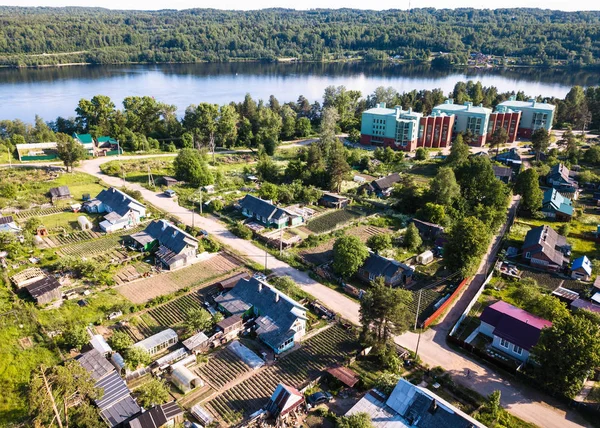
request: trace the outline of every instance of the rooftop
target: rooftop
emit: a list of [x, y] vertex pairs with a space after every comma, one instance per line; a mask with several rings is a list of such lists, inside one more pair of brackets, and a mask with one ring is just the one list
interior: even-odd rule
[[440, 111], [444, 111], [453, 113], [462, 112], [468, 112], [478, 114], [483, 114], [488, 115], [493, 111], [489, 108], [483, 107], [483, 105], [475, 106], [470, 102], [466, 102], [462, 105], [458, 104], [454, 104], [454, 99], [448, 99], [442, 104], [438, 105], [433, 108], [433, 111], [439, 112]]
[[584, 255], [578, 258], [573, 261], [571, 269], [573, 270], [582, 269], [589, 275], [592, 275], [592, 264], [588, 257]]
[[61, 186], [59, 187], [55, 187], [50, 189], [49, 192], [52, 197], [70, 197], [70, 191], [68, 187], [69, 186]]
[[95, 349], [91, 349], [91, 350], [81, 354], [75, 358], [81, 365], [86, 371], [90, 372], [93, 379], [97, 381], [115, 369], [110, 362], [99, 352]]
[[371, 252], [361, 268], [362, 269], [370, 273], [376, 274], [377, 276], [392, 277], [400, 269], [406, 271], [408, 275], [412, 275], [413, 269], [409, 266], [393, 259], [386, 258], [380, 255]]
[[57, 279], [53, 276], [47, 276], [30, 284], [25, 287], [31, 296], [35, 299], [37, 299], [45, 294], [54, 290], [60, 288], [60, 284]]
[[247, 194], [240, 202], [241, 207], [258, 216], [268, 220], [273, 219], [278, 219], [286, 216], [285, 211], [279, 208], [273, 204], [269, 201], [261, 199], [249, 194]]
[[165, 343], [173, 339], [177, 340], [178, 338], [177, 334], [173, 329], [168, 328], [145, 339], [134, 344], [133, 346], [139, 347], [143, 349], [148, 350]]
[[347, 367], [341, 366], [338, 366], [327, 369], [327, 372], [348, 387], [352, 388], [358, 383], [360, 379], [358, 375], [354, 371]]
[[382, 190], [388, 189], [401, 180], [401, 177], [399, 173], [393, 173], [381, 178], [373, 181], [373, 186]]
[[550, 188], [544, 192], [543, 197], [543, 205], [550, 207], [559, 212], [569, 216], [573, 215], [573, 210], [572, 201], [561, 194], [554, 188]]
[[555, 111], [556, 106], [552, 104], [542, 102], [538, 102], [533, 99], [526, 101], [517, 101], [515, 96], [511, 96], [509, 100], [499, 103], [498, 106], [505, 106], [512, 109], [519, 108], [534, 108], [542, 110], [550, 110]]
[[104, 204], [108, 206], [115, 212], [122, 216], [126, 215], [130, 209], [140, 210], [146, 207], [141, 203], [125, 193], [113, 187], [108, 189], [104, 189], [97, 195], [96, 199], [100, 200]]

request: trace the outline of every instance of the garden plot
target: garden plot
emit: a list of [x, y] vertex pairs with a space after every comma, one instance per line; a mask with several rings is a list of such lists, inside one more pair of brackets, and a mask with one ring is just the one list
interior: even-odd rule
[[301, 348], [288, 354], [280, 359], [277, 363], [263, 369], [253, 376], [227, 390], [209, 401], [206, 408], [229, 424], [237, 421], [241, 415], [246, 416], [259, 409], [264, 405], [278, 384], [282, 383], [297, 388], [301, 388], [309, 382], [321, 375], [326, 368], [343, 362], [346, 357], [358, 348], [358, 343], [354, 334], [335, 325], [306, 340]]
[[59, 207], [50, 207], [46, 208], [20, 211], [14, 214], [15, 219], [19, 221], [25, 221], [30, 218], [35, 217], [41, 217], [59, 214], [70, 211], [71, 210]]
[[360, 214], [354, 211], [345, 209], [347, 210], [339, 210], [331, 211], [309, 221], [306, 227], [309, 231], [318, 234], [324, 233], [332, 230], [342, 225], [358, 218]]
[[242, 376], [252, 369], [242, 361], [238, 356], [228, 349], [225, 348], [209, 356], [208, 362], [199, 366], [196, 370], [197, 374], [216, 390], [219, 390], [232, 381]]
[[[194, 309], [198, 309], [202, 307], [203, 300], [198, 293], [192, 293], [180, 297], [170, 302], [148, 311], [147, 315], [154, 319], [158, 325], [165, 327], [172, 327], [184, 321], [186, 316], [187, 312]], [[214, 292], [216, 292], [218, 288], [214, 287]]]
[[121, 242], [124, 237], [137, 232], [143, 229], [146, 225], [141, 225], [137, 227], [126, 231], [127, 235], [122, 235], [118, 233], [104, 235], [103, 237], [92, 241], [86, 241], [68, 245], [61, 248], [58, 253], [58, 255], [84, 257], [90, 257], [111, 251], [122, 247]]
[[208, 259], [182, 269], [133, 282], [118, 287], [118, 292], [135, 304], [144, 303], [154, 298], [165, 294], [169, 294], [184, 288], [198, 285], [231, 273], [240, 267], [237, 261], [225, 254], [220, 253], [213, 255]]
[[123, 332], [130, 336], [130, 337], [135, 343], [151, 336], [155, 333], [155, 330], [148, 325], [142, 318], [136, 317], [128, 322], [121, 323], [115, 327], [115, 331]]

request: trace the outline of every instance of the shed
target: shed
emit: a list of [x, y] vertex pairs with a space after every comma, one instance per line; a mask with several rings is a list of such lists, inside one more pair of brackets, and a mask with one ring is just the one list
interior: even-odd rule
[[204, 409], [201, 405], [198, 404], [193, 406], [190, 410], [191, 414], [204, 426], [206, 426], [210, 424], [214, 421], [214, 419], [209, 412]]
[[101, 354], [105, 356], [106, 356], [111, 353], [112, 353], [112, 349], [106, 341], [102, 335], [98, 334], [94, 335], [90, 341], [91, 346], [95, 349]]
[[173, 185], [178, 184], [178, 180], [172, 177], [166, 176], [165, 175], [162, 179], [164, 185], [165, 185], [168, 187]]
[[169, 328], [164, 330], [137, 343], [132, 346], [138, 347], [145, 350], [152, 355], [154, 355], [164, 349], [177, 343], [178, 339], [177, 333], [173, 330]]
[[418, 255], [416, 259], [418, 263], [423, 264], [421, 265], [426, 265], [430, 263], [434, 260], [434, 256], [432, 252], [433, 251], [428, 250]]
[[304, 403], [304, 395], [295, 388], [279, 383], [269, 400], [265, 408], [276, 418], [284, 417], [288, 414], [293, 412]]
[[172, 370], [171, 377], [172, 381], [182, 389], [186, 393], [195, 388], [198, 387], [204, 386], [204, 383], [201, 378], [189, 370], [188, 368], [183, 365], [175, 365]]
[[350, 369], [346, 367], [340, 366], [335, 366], [337, 367], [332, 367], [327, 370], [328, 373], [335, 378], [345, 385], [350, 388], [354, 387], [360, 379], [356, 373]]
[[33, 267], [24, 270], [12, 276], [11, 280], [15, 285], [19, 289], [42, 279], [46, 276], [44, 272], [39, 268]]
[[71, 199], [71, 194], [69, 189], [68, 186], [62, 186], [58, 187], [52, 188], [49, 191], [51, 198], [51, 199], [53, 203], [59, 200], [70, 199]]
[[61, 299], [62, 295], [60, 288], [60, 284], [57, 279], [52, 276], [47, 276], [30, 284], [25, 287], [28, 292], [37, 304], [46, 304], [52, 302], [52, 301]]
[[207, 185], [202, 188], [203, 191], [209, 194], [215, 193], [215, 186], [213, 185]]
[[182, 342], [185, 348], [192, 352], [196, 351], [208, 346], [208, 342], [209, 340], [207, 336], [202, 332], [201, 332], [194, 335], [186, 340]]
[[90, 222], [88, 218], [82, 215], [83, 216], [79, 216], [77, 220], [79, 225], [82, 230], [90, 230], [93, 228], [93, 224]]
[[222, 320], [216, 324], [217, 329], [221, 331], [226, 335], [234, 335], [238, 333], [243, 327], [243, 320], [241, 315], [233, 315]]

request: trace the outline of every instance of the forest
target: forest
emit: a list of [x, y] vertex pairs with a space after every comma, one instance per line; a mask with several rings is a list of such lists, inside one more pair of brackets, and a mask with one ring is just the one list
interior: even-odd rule
[[447, 53], [441, 65], [464, 64], [472, 53], [515, 58], [515, 63], [525, 65], [554, 65], [556, 61], [573, 66], [598, 65], [600, 56], [600, 12], [568, 12], [534, 9], [502, 9], [488, 10], [466, 9], [426, 9], [371, 11], [347, 9], [333, 10], [322, 9], [303, 11], [276, 9], [249, 11], [226, 11], [207, 9], [144, 11], [120, 11], [97, 8], [38, 8], [0, 7], [0, 66], [31, 66], [82, 63], [104, 64], [119, 63], [213, 62], [258, 60], [269, 61], [293, 58], [303, 61], [335, 61], [359, 58], [369, 61], [380, 61], [389, 58], [429, 62], [435, 53]]

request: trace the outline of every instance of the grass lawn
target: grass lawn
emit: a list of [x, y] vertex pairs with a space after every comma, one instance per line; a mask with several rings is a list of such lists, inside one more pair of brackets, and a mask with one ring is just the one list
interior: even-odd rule
[[41, 223], [53, 233], [59, 232], [51, 229], [55, 229], [64, 228], [67, 232], [80, 231], [81, 229], [77, 221], [78, 217], [83, 216], [87, 217], [94, 224], [94, 216], [88, 215], [85, 213], [64, 212], [62, 213], [45, 216], [40, 218]]

